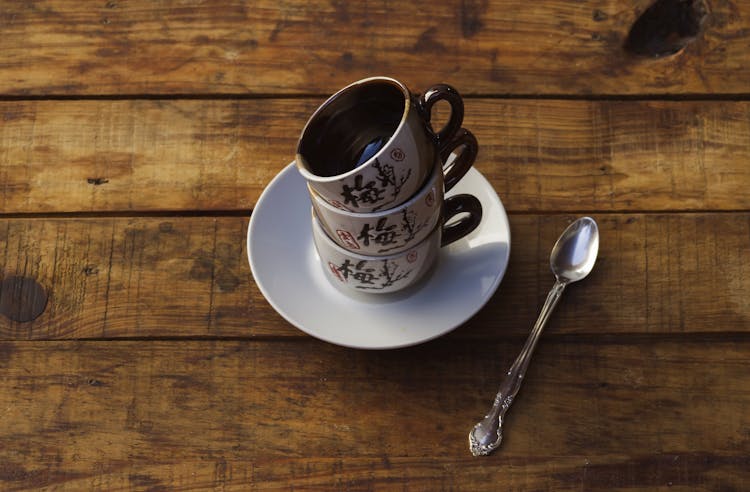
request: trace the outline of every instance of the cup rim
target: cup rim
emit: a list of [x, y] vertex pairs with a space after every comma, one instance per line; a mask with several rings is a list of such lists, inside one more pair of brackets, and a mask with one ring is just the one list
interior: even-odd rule
[[320, 236], [324, 242], [338, 253], [359, 260], [371, 261], [394, 260], [404, 257], [414, 250], [421, 247], [430, 240], [442, 230], [443, 225], [441, 221], [419, 242], [408, 248], [394, 254], [382, 256], [374, 255], [366, 255], [358, 253], [345, 249], [328, 236], [319, 219], [313, 207], [311, 207], [312, 219], [312, 226], [317, 232], [313, 231], [313, 236]]
[[331, 213], [351, 219], [372, 219], [385, 217], [395, 213], [398, 213], [412, 206], [420, 200], [429, 192], [428, 190], [440, 182], [442, 187], [442, 182], [443, 172], [442, 163], [438, 155], [436, 154], [434, 165], [430, 175], [423, 185], [409, 200], [389, 209], [372, 212], [354, 212], [336, 207], [326, 200], [307, 182], [307, 186], [312, 201], [313, 199], [317, 205], [321, 206]]
[[[376, 159], [383, 154], [392, 142], [396, 134], [400, 132], [405, 125], [410, 111], [410, 93], [407, 87], [401, 82], [393, 78], [384, 76], [373, 76], [356, 81], [337, 91], [323, 102], [313, 113], [308, 119], [305, 124], [298, 140], [295, 156], [295, 163], [297, 168], [306, 180], [318, 183], [328, 183], [337, 181], [351, 176], [358, 173], [362, 169], [368, 166]], [[387, 142], [376, 153], [363, 163], [351, 170], [344, 173], [331, 176], [319, 176], [313, 173], [307, 168], [306, 161], [300, 152], [301, 143], [304, 138], [311, 123], [322, 111], [330, 106], [336, 98], [346, 91], [350, 90], [354, 87], [377, 82], [381, 83], [385, 82], [400, 89], [404, 97], [404, 110], [398, 125], [389, 137]]]

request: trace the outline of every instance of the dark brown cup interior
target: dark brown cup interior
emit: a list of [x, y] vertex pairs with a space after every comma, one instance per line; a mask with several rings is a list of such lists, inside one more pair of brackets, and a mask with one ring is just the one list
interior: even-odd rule
[[298, 146], [297, 153], [302, 156], [309, 171], [316, 176], [326, 177], [344, 174], [356, 168], [368, 160], [384, 147], [394, 134], [403, 118], [406, 108], [406, 97], [401, 87], [386, 80], [375, 80], [354, 85], [335, 95], [316, 111], [306, 126]]

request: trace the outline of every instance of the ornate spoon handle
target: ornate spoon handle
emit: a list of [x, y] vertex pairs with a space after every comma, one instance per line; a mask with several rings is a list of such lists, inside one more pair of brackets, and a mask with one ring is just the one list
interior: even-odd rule
[[502, 440], [502, 430], [503, 418], [519, 390], [533, 353], [543, 329], [549, 317], [560, 298], [567, 284], [557, 280], [551, 289], [548, 295], [537, 320], [522, 350], [509, 370], [496, 396], [492, 407], [488, 414], [479, 422], [474, 427], [469, 434], [469, 443], [471, 452], [475, 456], [489, 455], [499, 446]]

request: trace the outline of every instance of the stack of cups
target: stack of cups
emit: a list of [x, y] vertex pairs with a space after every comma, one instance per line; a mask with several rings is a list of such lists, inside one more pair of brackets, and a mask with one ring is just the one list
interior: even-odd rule
[[[462, 128], [463, 100], [451, 86], [441, 84], [431, 87], [420, 96], [412, 95], [404, 84], [391, 78], [375, 77], [355, 82], [333, 95], [315, 111], [305, 126], [297, 148], [296, 165], [306, 181], [312, 204], [312, 227], [314, 243], [326, 275], [333, 284], [342, 289], [370, 293], [390, 293], [415, 285], [435, 264], [440, 248], [467, 235], [480, 224], [483, 209], [477, 197], [465, 194], [445, 198], [444, 194], [460, 180], [473, 164], [477, 153], [477, 142], [471, 132]], [[451, 108], [450, 118], [441, 131], [434, 131], [430, 122], [433, 105], [440, 100], [447, 101]]]

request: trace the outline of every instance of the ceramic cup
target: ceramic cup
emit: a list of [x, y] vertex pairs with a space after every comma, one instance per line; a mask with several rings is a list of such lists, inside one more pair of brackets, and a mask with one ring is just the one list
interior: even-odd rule
[[[462, 99], [456, 90], [445, 84], [433, 85], [419, 97], [412, 95], [404, 84], [391, 78], [374, 77], [358, 81], [338, 91], [316, 110], [305, 125], [298, 143], [295, 160], [299, 171], [318, 195], [335, 206], [354, 212], [372, 212], [391, 208], [404, 202], [420, 189], [431, 172], [436, 155], [444, 154], [448, 148], [461, 145], [454, 140], [471, 133], [461, 129], [464, 111]], [[447, 101], [451, 108], [450, 118], [441, 131], [433, 131], [430, 121], [433, 104], [441, 100]], [[476, 154], [476, 145], [461, 154], [454, 165], [470, 167]]]
[[389, 210], [370, 213], [356, 213], [337, 208], [322, 199], [314, 190], [310, 190], [311, 201], [317, 217], [328, 236], [343, 248], [360, 254], [380, 256], [398, 253], [422, 241], [435, 227], [441, 219], [455, 216], [462, 203], [454, 198], [444, 199], [444, 193], [452, 188], [469, 169], [450, 166], [445, 175], [441, 159], [435, 158], [432, 172], [424, 186], [407, 201]]
[[314, 243], [326, 276], [337, 288], [347, 291], [380, 294], [393, 293], [413, 285], [421, 279], [434, 265], [441, 247], [449, 244], [465, 236], [474, 230], [481, 221], [482, 211], [481, 204], [476, 197], [465, 194], [450, 197], [455, 218], [452, 222], [447, 216], [419, 243], [399, 253], [385, 256], [362, 255], [342, 248], [327, 235], [313, 209], [312, 227]]

